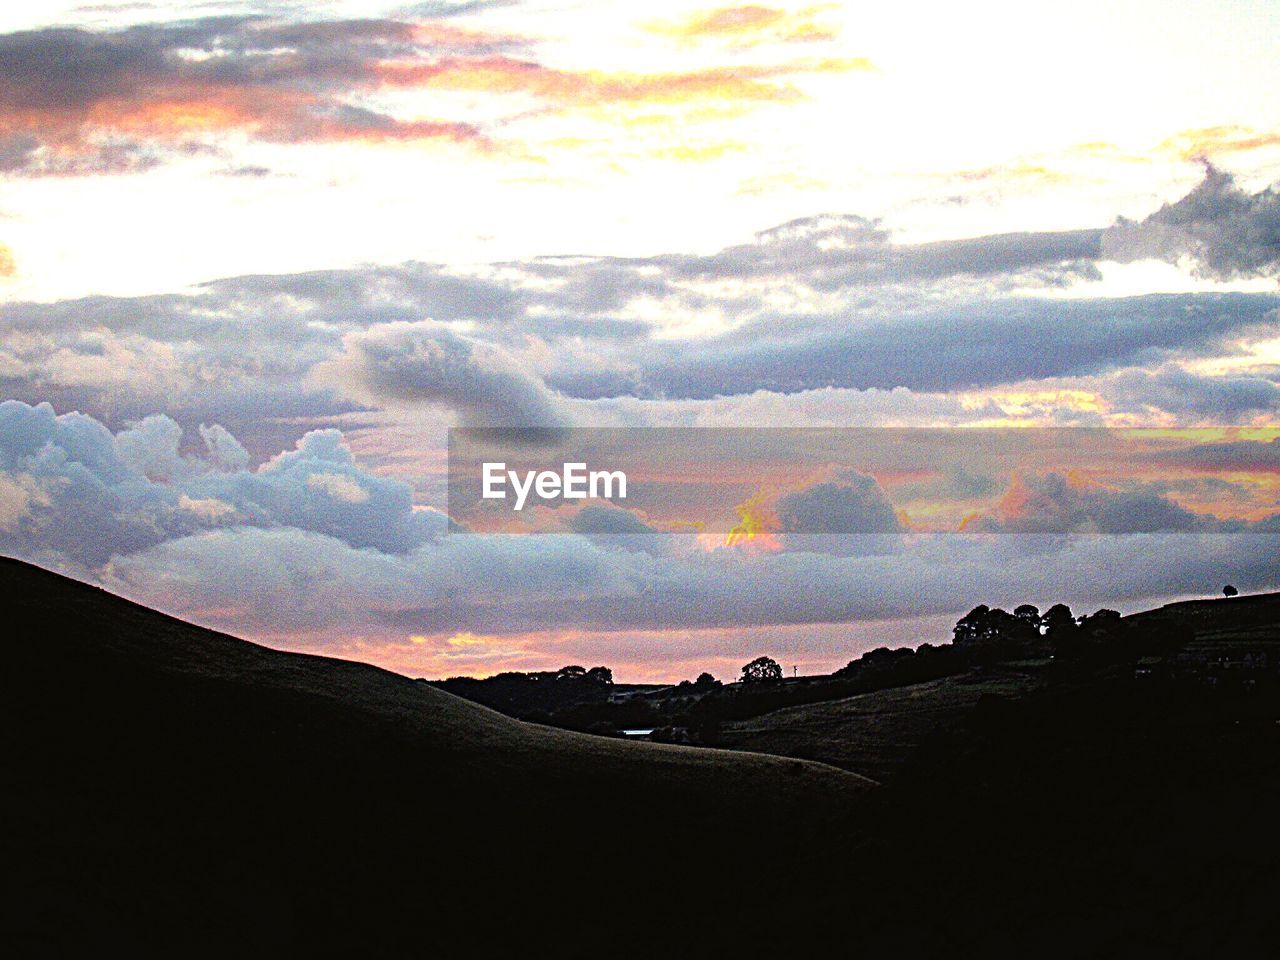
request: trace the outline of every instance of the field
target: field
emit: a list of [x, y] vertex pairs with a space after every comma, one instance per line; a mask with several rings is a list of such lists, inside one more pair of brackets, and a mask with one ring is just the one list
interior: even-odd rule
[[726, 747], [819, 761], [884, 782], [909, 761], [917, 747], [937, 729], [964, 719], [984, 696], [1015, 698], [1026, 696], [1041, 684], [1034, 671], [1003, 668], [868, 693], [844, 699], [783, 709], [723, 726], [719, 742]]

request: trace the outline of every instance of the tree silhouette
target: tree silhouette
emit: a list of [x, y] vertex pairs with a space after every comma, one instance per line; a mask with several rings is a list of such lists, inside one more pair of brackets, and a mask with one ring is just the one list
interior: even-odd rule
[[771, 658], [766, 656], [760, 656], [742, 667], [741, 682], [749, 683], [778, 681], [782, 679], [782, 670], [779, 664]]
[[1051, 646], [1055, 657], [1072, 657], [1077, 651], [1079, 631], [1076, 619], [1066, 604], [1058, 603], [1051, 606], [1044, 614], [1041, 619], [1044, 636]]
[[1051, 606], [1044, 614], [1041, 619], [1041, 624], [1045, 631], [1046, 635], [1051, 635], [1059, 630], [1068, 632], [1075, 627], [1075, 618], [1068, 606], [1060, 602]]
[[1223, 593], [1226, 598], [1230, 598], [1238, 595], [1238, 590], [1232, 585], [1229, 584], [1223, 587]]
[[990, 613], [990, 608], [984, 604], [980, 604], [958, 621], [953, 629], [953, 637], [956, 644], [962, 646], [975, 645], [982, 637], [987, 619]]
[[1039, 609], [1035, 606], [1031, 604], [1022, 604], [1015, 608], [1013, 612], [1014, 616], [1035, 626], [1038, 632], [1040, 624], [1041, 617]]
[[957, 622], [953, 631], [954, 641], [958, 646], [966, 647], [984, 656], [1015, 652], [1039, 637], [1039, 621], [1038, 610], [1033, 618], [1028, 612], [1036, 609], [1027, 605], [1017, 608], [1023, 612], [1013, 615], [1000, 608], [991, 609], [984, 605], [980, 605], [972, 610]]

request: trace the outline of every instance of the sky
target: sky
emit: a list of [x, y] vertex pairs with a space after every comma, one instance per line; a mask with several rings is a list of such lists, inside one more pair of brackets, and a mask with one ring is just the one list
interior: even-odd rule
[[[1170, 598], [1280, 588], [1280, 288], [1280, 2], [710, 4], [429, 0], [418, 3], [33, 3], [0, 9], [0, 549], [103, 585], [155, 607], [275, 646], [367, 660], [420, 677], [604, 663], [622, 680], [677, 680], [708, 669], [725, 679], [762, 652], [803, 670], [828, 670], [875, 646], [945, 641], [954, 619], [979, 602], [1138, 609]], [[848, 463], [746, 502], [900, 518], [867, 543], [819, 524], [790, 537], [717, 538], [654, 533], [651, 516], [590, 514], [537, 537], [448, 533], [445, 431], [457, 427], [1088, 427], [1183, 431], [1179, 456], [1118, 473], [1098, 457], [974, 473], [924, 463], [920, 476]], [[980, 516], [958, 536], [943, 501]]]

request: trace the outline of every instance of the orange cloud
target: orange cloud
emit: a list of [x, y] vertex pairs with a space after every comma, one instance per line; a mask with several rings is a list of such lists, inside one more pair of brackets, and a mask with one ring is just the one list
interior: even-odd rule
[[[662, 73], [559, 69], [524, 56], [525, 41], [436, 22], [416, 24], [373, 20], [294, 23], [251, 17], [229, 17], [166, 25], [145, 25], [122, 31], [48, 30], [0, 35], [0, 137], [7, 141], [7, 172], [32, 176], [127, 172], [155, 166], [174, 154], [217, 150], [217, 137], [231, 133], [274, 143], [443, 141], [488, 151], [496, 146], [479, 125], [453, 118], [407, 117], [390, 112], [376, 97], [394, 92], [465, 92], [485, 97], [524, 96], [551, 110], [611, 108], [636, 104], [729, 111], [757, 103], [798, 100], [804, 96], [794, 83], [799, 77], [874, 69], [865, 58], [804, 59], [780, 64], [720, 66]], [[777, 20], [764, 8], [735, 8], [749, 13], [717, 14], [707, 21], [743, 30]], [[799, 37], [798, 25], [786, 29]]]
[[1159, 149], [1175, 153], [1181, 158], [1189, 160], [1280, 146], [1280, 133], [1256, 131], [1248, 127], [1236, 125], [1225, 125], [1181, 131], [1160, 144]]
[[728, 141], [719, 143], [697, 144], [685, 144], [651, 150], [651, 156], [661, 159], [670, 159], [688, 162], [705, 162], [717, 159], [731, 153], [741, 152], [747, 150], [747, 145], [739, 142]]
[[443, 140], [488, 149], [491, 141], [473, 124], [446, 119], [403, 118], [374, 109], [364, 98], [382, 85], [377, 67], [386, 61], [432, 62], [445, 55], [485, 56], [517, 44], [512, 38], [486, 35], [439, 23], [419, 25], [384, 21], [277, 22], [255, 17], [223, 17], [169, 25], [143, 25], [123, 31], [47, 30], [0, 35], [0, 135], [7, 143], [9, 172], [41, 175], [125, 172], [156, 165], [172, 150], [191, 152], [210, 148], [207, 137], [231, 132], [270, 142], [389, 141]]
[[1019, 160], [1010, 163], [995, 165], [983, 168], [957, 172], [953, 177], [961, 181], [978, 183], [987, 181], [1022, 182], [1041, 184], [1054, 184], [1067, 182], [1070, 177], [1041, 163], [1024, 160]]
[[645, 28], [652, 32], [673, 37], [682, 42], [693, 42], [709, 39], [729, 39], [734, 46], [742, 47], [774, 42], [815, 42], [835, 39], [836, 31], [818, 24], [813, 17], [829, 7], [813, 6], [793, 13], [782, 9], [757, 5], [743, 5], [700, 12], [680, 21], [648, 23]]
[[6, 277], [13, 276], [16, 271], [16, 265], [10, 249], [6, 246], [0, 243], [0, 277]]
[[535, 62], [504, 56], [481, 58], [449, 58], [435, 63], [395, 62], [380, 64], [377, 69], [382, 82], [391, 87], [434, 88], [457, 91], [528, 95], [559, 106], [585, 106], [615, 104], [677, 104], [707, 100], [756, 102], [800, 99], [802, 93], [785, 81], [798, 76], [873, 70], [872, 64], [864, 58], [834, 58], [770, 65], [719, 66], [692, 71], [648, 74], [558, 70]]

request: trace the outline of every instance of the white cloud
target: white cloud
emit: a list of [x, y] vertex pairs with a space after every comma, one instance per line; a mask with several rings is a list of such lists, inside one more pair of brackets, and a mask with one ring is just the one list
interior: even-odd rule
[[369, 498], [369, 493], [358, 483], [345, 475], [330, 473], [316, 473], [309, 476], [306, 481], [306, 486], [310, 489], [323, 492], [334, 499], [350, 504], [357, 504], [366, 502]]

